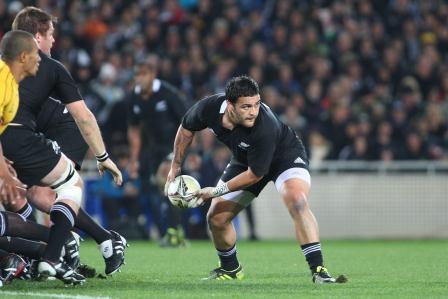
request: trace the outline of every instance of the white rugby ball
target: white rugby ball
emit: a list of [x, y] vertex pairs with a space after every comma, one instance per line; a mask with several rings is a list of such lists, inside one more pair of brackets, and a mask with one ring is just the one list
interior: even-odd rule
[[176, 176], [175, 180], [168, 185], [168, 189], [167, 191], [169, 200], [173, 205], [181, 208], [185, 208], [190, 207], [189, 204], [192, 199], [191, 194], [201, 189], [199, 182], [193, 177], [188, 175], [181, 175], [177, 177]]

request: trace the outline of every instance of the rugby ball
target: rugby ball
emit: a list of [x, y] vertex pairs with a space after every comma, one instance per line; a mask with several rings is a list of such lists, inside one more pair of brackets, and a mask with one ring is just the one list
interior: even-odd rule
[[181, 175], [176, 177], [174, 181], [169, 184], [167, 192], [169, 201], [175, 206], [182, 208], [194, 207], [190, 204], [192, 204], [193, 196], [192, 198], [191, 194], [201, 189], [199, 182], [193, 177], [188, 175]]

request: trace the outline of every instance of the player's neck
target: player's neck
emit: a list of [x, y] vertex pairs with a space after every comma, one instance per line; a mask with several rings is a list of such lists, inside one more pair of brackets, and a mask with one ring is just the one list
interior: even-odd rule
[[151, 89], [147, 89], [149, 90], [142, 91], [140, 95], [141, 95], [141, 96], [144, 100], [148, 100], [151, 96], [152, 95], [152, 91]]
[[18, 83], [24, 79], [25, 77], [25, 73], [22, 67], [19, 63], [15, 62], [9, 63], [10, 62], [5, 62], [8, 66], [13, 76], [17, 83]]
[[232, 130], [236, 127], [236, 125], [233, 119], [234, 118], [231, 112], [227, 109], [226, 110], [223, 116], [222, 121], [222, 126], [227, 129]]

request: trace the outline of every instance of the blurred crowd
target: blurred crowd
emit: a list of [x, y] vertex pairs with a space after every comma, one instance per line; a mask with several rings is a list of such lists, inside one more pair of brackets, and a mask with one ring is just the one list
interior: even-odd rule
[[[260, 84], [262, 100], [302, 137], [309, 152], [311, 164], [317, 164], [327, 160], [440, 160], [448, 158], [448, 5], [445, 1], [379, 0], [342, 0], [338, 1], [322, 0], [163, 0], [86, 0], [0, 1], [0, 34], [9, 30], [13, 16], [25, 5], [35, 5], [58, 16], [57, 36], [52, 55], [64, 63], [78, 82], [83, 96], [100, 123], [109, 148], [124, 148], [128, 143], [126, 118], [123, 110], [135, 86], [134, 65], [151, 54], [159, 56], [157, 77], [177, 87], [183, 95], [187, 106], [207, 95], [223, 91], [227, 80], [235, 75], [248, 74]], [[187, 170], [202, 178], [204, 184], [213, 186], [229, 158], [229, 153], [207, 132], [202, 132], [195, 142], [195, 150], [186, 163]]]
[[[86, 1], [74, 0], [4, 1], [0, 2], [0, 31], [8, 30], [15, 12], [25, 5], [32, 4], [48, 10], [59, 17], [57, 42], [52, 54], [65, 63], [79, 83], [84, 97], [106, 131], [125, 130], [126, 123], [119, 113], [111, 113], [118, 102], [124, 101], [133, 86], [133, 64], [150, 53], [160, 55], [159, 77], [178, 87], [192, 103], [205, 95], [222, 91], [227, 80], [233, 75], [245, 73], [255, 78], [262, 88], [262, 99], [302, 136], [309, 149], [312, 162], [331, 159], [352, 160], [390, 160], [447, 159], [448, 75], [447, 53], [448, 43], [448, 3], [435, 0], [422, 1], [398, 0], [357, 1], [353, 0], [330, 1], [256, 0], [170, 0], [110, 1], [94, 0]], [[109, 136], [109, 142], [126, 142]]]

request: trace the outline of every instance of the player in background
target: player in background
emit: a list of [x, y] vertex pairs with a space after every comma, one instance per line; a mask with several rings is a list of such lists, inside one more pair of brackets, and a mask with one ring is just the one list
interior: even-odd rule
[[[170, 242], [170, 236], [174, 234], [182, 238], [183, 232], [176, 227], [180, 227], [179, 217], [180, 211], [168, 204], [168, 200], [163, 200], [163, 195], [159, 191], [156, 183], [154, 183], [158, 167], [171, 152], [174, 137], [183, 115], [186, 111], [186, 100], [175, 87], [164, 81], [157, 78], [158, 66], [158, 56], [150, 55], [145, 59], [135, 64], [135, 87], [128, 99], [128, 136], [130, 151], [130, 171], [131, 177], [139, 177], [142, 183], [142, 192], [149, 204], [151, 212], [158, 229], [160, 237], [164, 236], [159, 244], [163, 246], [179, 246]], [[162, 210], [168, 210], [167, 217], [163, 214]], [[167, 209], [162, 209], [161, 205], [167, 205]], [[166, 225], [171, 226], [166, 230]]]
[[[53, 23], [57, 21], [55, 17], [38, 8], [32, 7], [26, 7], [17, 14], [12, 25], [15, 29], [22, 29], [31, 33], [37, 38], [40, 54], [47, 61], [53, 75], [47, 84], [54, 87], [37, 94], [38, 101], [42, 101], [42, 97], [50, 97], [42, 103], [38, 115], [35, 119], [35, 131], [41, 133], [50, 140], [55, 141], [65, 154], [74, 164], [75, 169], [79, 170], [88, 148], [81, 127], [90, 134], [96, 131], [100, 139], [99, 130], [93, 115], [86, 115], [91, 119], [93, 128], [87, 128], [84, 123], [76, 123], [67, 107], [59, 100], [67, 100], [67, 97], [78, 100], [82, 110], [87, 109], [73, 79], [65, 68], [55, 67], [59, 63], [52, 59], [48, 59], [51, 55], [51, 49], [54, 42], [54, 28]], [[106, 230], [90, 217], [81, 206], [75, 221], [75, 227], [90, 235], [98, 243], [105, 262], [105, 273], [109, 275], [118, 271], [124, 262], [124, 251], [127, 243], [122, 236], [115, 232]], [[33, 186], [28, 190], [27, 197], [36, 207], [45, 212], [49, 213], [55, 198], [55, 193], [49, 187]], [[33, 208], [24, 200], [9, 208], [28, 218]], [[34, 82], [22, 85], [20, 90], [24, 97], [30, 97], [29, 91], [33, 89], [39, 90], [39, 85]], [[76, 258], [77, 245], [74, 245], [66, 256], [75, 256], [70, 263], [71, 267], [79, 264], [79, 256]], [[87, 114], [91, 114], [89, 110]]]
[[226, 86], [225, 93], [209, 96], [195, 104], [185, 115], [176, 135], [174, 146], [174, 157], [167, 179], [167, 186], [180, 172], [182, 163], [196, 131], [208, 128], [231, 150], [233, 156], [216, 187], [205, 187], [194, 194], [198, 203], [212, 199], [207, 218], [212, 237], [221, 266], [213, 270], [207, 279], [229, 280], [244, 278], [243, 269], [237, 258], [236, 235], [232, 220], [242, 210], [257, 196], [268, 182], [273, 180], [294, 222], [298, 242], [311, 270], [313, 283], [328, 283], [345, 282], [345, 277], [333, 278], [324, 266], [317, 221], [311, 211], [307, 200], [311, 183], [307, 158], [304, 146], [293, 130], [281, 122], [268, 106], [261, 102], [258, 85], [253, 79], [245, 76], [240, 76], [231, 79]]
[[[1, 40], [0, 49], [0, 136], [13, 119], [17, 112], [19, 104], [19, 98], [18, 85], [25, 77], [37, 75], [40, 59], [38, 52], [38, 47], [36, 41], [32, 35], [26, 32], [17, 30], [6, 33]], [[3, 150], [0, 142], [0, 202], [12, 202], [21, 197], [21, 193], [26, 186], [17, 180], [15, 173], [8, 168], [10, 168], [3, 155]]]
[[[115, 183], [119, 185], [122, 183], [121, 173], [106, 151], [96, 119], [86, 106], [79, 92], [70, 75], [63, 65], [45, 54], [51, 47], [54, 41], [53, 35], [53, 17], [36, 8], [26, 8], [22, 13], [32, 11], [23, 22], [23, 26], [17, 26], [18, 18], [16, 17], [13, 28], [26, 28], [30, 31], [34, 30], [36, 39], [39, 43], [41, 62], [39, 70], [36, 76], [23, 81], [20, 86], [20, 94], [21, 104], [13, 124], [8, 127], [3, 136], [5, 156], [14, 163], [19, 179], [29, 186], [38, 185], [51, 187], [56, 193], [57, 197], [50, 211], [50, 218], [52, 222], [48, 244], [43, 257], [39, 263], [38, 270], [42, 275], [54, 276], [65, 282], [79, 283], [84, 281], [75, 275], [70, 275], [66, 273], [76, 273], [64, 262], [59, 259], [62, 247], [71, 233], [82, 201], [83, 189], [83, 182], [72, 163], [60, 150], [59, 146], [40, 133], [36, 131], [36, 120], [41, 107], [51, 94], [55, 94], [66, 106], [68, 110], [75, 120], [84, 138], [97, 157], [100, 174], [107, 170], [113, 175]], [[37, 24], [33, 24], [31, 20], [34, 13], [39, 13], [35, 18]], [[112, 253], [112, 248], [108, 245], [107, 250]], [[126, 243], [123, 238], [120, 243]]]

